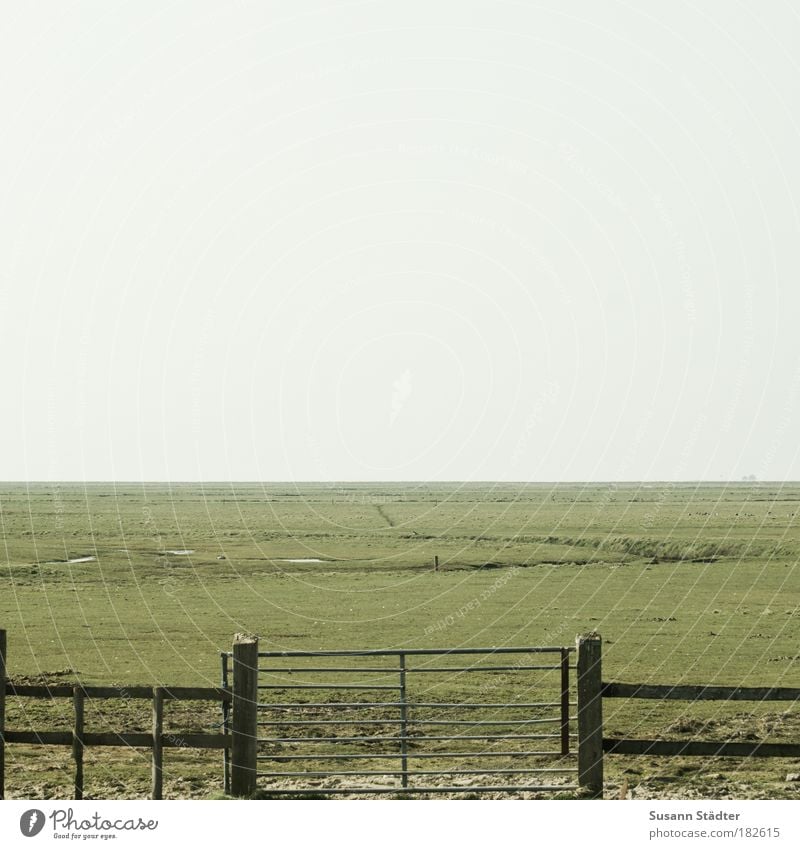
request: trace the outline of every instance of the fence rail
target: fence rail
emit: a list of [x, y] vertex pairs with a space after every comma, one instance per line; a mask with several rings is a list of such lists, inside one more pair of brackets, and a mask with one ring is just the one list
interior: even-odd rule
[[[628, 755], [726, 757], [771, 757], [800, 758], [800, 744], [787, 743], [659, 740], [612, 738], [603, 738], [603, 751], [609, 754]], [[761, 702], [784, 701], [795, 702], [800, 700], [800, 688], [693, 685], [665, 685], [610, 683], [603, 683], [601, 689], [603, 698], [627, 698], [657, 700], [706, 701], [756, 701]]]
[[[225, 688], [201, 687], [103, 686], [69, 685], [20, 685], [6, 680], [7, 640], [6, 631], [0, 630], [0, 799], [5, 799], [5, 744], [55, 745], [71, 747], [75, 766], [74, 799], [82, 799], [84, 794], [84, 752], [87, 747], [139, 747], [152, 749], [151, 798], [161, 800], [163, 791], [163, 750], [171, 748], [221, 749], [225, 751], [233, 744], [229, 733], [216, 734], [198, 733], [164, 734], [164, 704], [169, 701], [213, 701], [228, 705], [234, 696]], [[152, 732], [86, 732], [85, 727], [85, 708], [87, 700], [115, 700], [120, 699], [148, 700], [152, 702]], [[73, 730], [15, 730], [6, 728], [6, 701], [8, 697], [50, 700], [70, 698], [73, 703]]]
[[[162, 797], [164, 750], [184, 747], [223, 750], [225, 791], [239, 797], [250, 797], [260, 788], [274, 796], [490, 793], [581, 791], [582, 796], [603, 797], [604, 755], [772, 757], [800, 758], [800, 745], [794, 743], [607, 738], [603, 736], [603, 700], [607, 698], [700, 701], [800, 702], [800, 688], [721, 686], [603, 682], [601, 637], [593, 633], [577, 637], [576, 646], [259, 652], [258, 638], [237, 634], [231, 652], [221, 652], [221, 687], [175, 687], [14, 684], [6, 679], [6, 632], [0, 632], [0, 799], [5, 795], [5, 744], [70, 745], [75, 765], [75, 799], [84, 796], [83, 757], [87, 746], [149, 747], [152, 751], [151, 797]], [[152, 732], [89, 732], [85, 726], [86, 703], [105, 699], [136, 699], [152, 701]], [[6, 698], [72, 699], [72, 730], [19, 730], [6, 728]], [[222, 733], [164, 733], [164, 711], [167, 701], [217, 701], [222, 711]], [[519, 701], [502, 700], [503, 688], [512, 687]], [[478, 677], [485, 676], [483, 685], [473, 686]]]
[[626, 698], [695, 701], [704, 700], [727, 701], [800, 701], [800, 688], [751, 687], [729, 686], [683, 685], [668, 685], [603, 683], [603, 698]]

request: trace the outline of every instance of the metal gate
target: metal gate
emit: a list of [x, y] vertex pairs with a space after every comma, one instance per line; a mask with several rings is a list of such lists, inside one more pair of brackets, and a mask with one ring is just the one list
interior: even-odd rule
[[[262, 793], [278, 796], [401, 794], [460, 794], [556, 793], [578, 791], [573, 708], [576, 704], [571, 672], [574, 647], [494, 647], [437, 649], [258, 652], [258, 787]], [[223, 686], [228, 686], [232, 654], [222, 654]]]

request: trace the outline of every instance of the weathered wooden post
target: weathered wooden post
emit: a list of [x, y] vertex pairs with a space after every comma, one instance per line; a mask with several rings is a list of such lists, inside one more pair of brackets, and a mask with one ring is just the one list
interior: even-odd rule
[[75, 767], [74, 799], [83, 800], [84, 790], [84, 700], [85, 696], [82, 686], [76, 685], [73, 689], [74, 719], [72, 750]]
[[578, 731], [578, 784], [595, 798], [603, 798], [603, 756], [601, 638], [599, 634], [591, 633], [577, 636], [577, 709]]
[[5, 704], [6, 678], [6, 656], [7, 646], [6, 631], [0, 628], [0, 800], [4, 800], [5, 754]]
[[164, 689], [156, 686], [153, 691], [152, 720], [152, 763], [151, 786], [151, 799], [160, 801], [163, 797], [163, 721]]
[[231, 795], [238, 797], [250, 796], [256, 791], [257, 750], [258, 661], [258, 637], [239, 634], [234, 638], [233, 651], [233, 667], [231, 773]]

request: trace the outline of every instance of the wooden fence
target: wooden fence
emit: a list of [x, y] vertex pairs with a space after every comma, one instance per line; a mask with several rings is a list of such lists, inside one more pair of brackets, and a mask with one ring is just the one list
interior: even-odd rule
[[[6, 680], [6, 631], [0, 631], [0, 800], [5, 796], [5, 744], [70, 745], [75, 765], [75, 799], [83, 798], [83, 753], [87, 746], [145, 747], [152, 750], [151, 797], [162, 798], [163, 760], [165, 748], [221, 749], [225, 757], [225, 789], [236, 797], [251, 797], [257, 790], [258, 763], [259, 655], [257, 638], [238, 635], [233, 643], [232, 686], [228, 686], [226, 670], [222, 687], [127, 687], [52, 685], [16, 685]], [[577, 637], [577, 734], [578, 786], [584, 796], [603, 798], [604, 754], [667, 756], [800, 757], [800, 744], [780, 743], [607, 738], [603, 736], [603, 699], [610, 698], [704, 701], [800, 701], [800, 688], [636, 684], [610, 683], [602, 681], [602, 643], [599, 635], [593, 633]], [[84, 711], [85, 701], [98, 699], [146, 699], [152, 702], [152, 733], [85, 732]], [[6, 696], [41, 699], [70, 698], [73, 703], [74, 720], [72, 730], [10, 730], [6, 728]], [[166, 701], [199, 700], [222, 703], [222, 733], [164, 734], [164, 708]]]
[[625, 755], [728, 757], [777, 757], [800, 758], [800, 744], [790, 743], [703, 741], [609, 738], [603, 737], [602, 700], [608, 698], [701, 701], [712, 701], [797, 702], [800, 698], [800, 688], [682, 685], [629, 684], [601, 681], [601, 637], [595, 633], [578, 638], [579, 768], [581, 785], [591, 789], [595, 796], [602, 796], [604, 754]]
[[[208, 687], [89, 686], [77, 685], [17, 685], [7, 681], [7, 640], [5, 631], [0, 629], [0, 799], [5, 799], [5, 744], [59, 745], [71, 747], [75, 766], [74, 799], [82, 799], [84, 788], [83, 755], [87, 746], [142, 747], [152, 750], [151, 799], [162, 799], [164, 748], [220, 749], [232, 752], [230, 764], [232, 784], [238, 795], [245, 795], [249, 786], [245, 759], [249, 750], [249, 743], [243, 739], [248, 733], [255, 737], [255, 704], [249, 705], [247, 701], [250, 685], [246, 664], [251, 643], [247, 638], [237, 640], [233, 646], [235, 678], [232, 689]], [[86, 700], [145, 699], [152, 702], [152, 732], [86, 732], [84, 718]], [[6, 700], [7, 696], [49, 700], [67, 697], [72, 700], [74, 717], [72, 730], [11, 730], [6, 728]], [[229, 723], [224, 721], [222, 734], [196, 733], [164, 734], [164, 708], [166, 701], [190, 701], [211, 701], [223, 704], [223, 713], [227, 717], [226, 705], [233, 705]], [[251, 674], [255, 676], [256, 660]]]

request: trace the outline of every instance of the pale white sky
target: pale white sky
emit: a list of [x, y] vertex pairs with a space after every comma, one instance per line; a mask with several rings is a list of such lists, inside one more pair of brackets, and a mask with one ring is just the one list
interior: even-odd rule
[[0, 234], [2, 479], [549, 480], [800, 478], [800, 215], [800, 17], [791, 2], [491, 2], [480, 0], [217, 2], [58, 2], [10, 6], [0, 36]]

